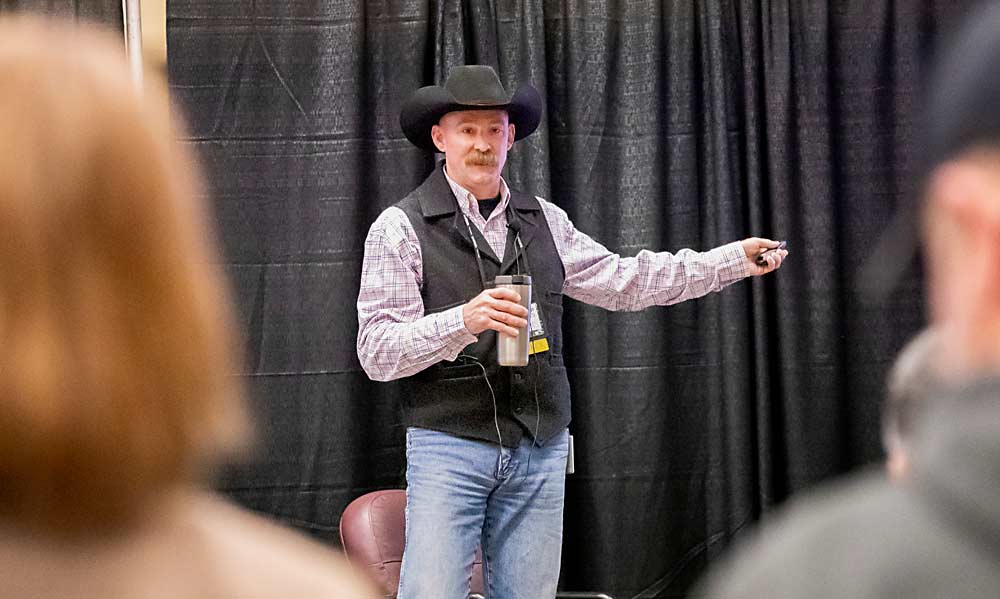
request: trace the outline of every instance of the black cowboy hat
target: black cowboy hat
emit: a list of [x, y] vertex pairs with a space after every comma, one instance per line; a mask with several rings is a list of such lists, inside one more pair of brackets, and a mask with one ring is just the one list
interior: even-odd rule
[[508, 96], [494, 70], [490, 66], [476, 65], [452, 67], [444, 86], [428, 86], [420, 88], [410, 96], [402, 106], [400, 117], [400, 125], [408, 140], [418, 147], [432, 152], [438, 151], [431, 137], [431, 127], [436, 125], [444, 114], [452, 111], [498, 109], [508, 112], [510, 122], [515, 125], [515, 140], [519, 140], [531, 134], [537, 127], [541, 119], [542, 103], [539, 93], [529, 85], [521, 85], [512, 96]]

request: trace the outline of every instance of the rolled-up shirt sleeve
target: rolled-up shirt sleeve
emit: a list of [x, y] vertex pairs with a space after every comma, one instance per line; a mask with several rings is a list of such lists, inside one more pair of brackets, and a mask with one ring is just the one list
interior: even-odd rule
[[749, 275], [749, 263], [741, 242], [733, 242], [705, 252], [683, 249], [675, 253], [643, 250], [633, 257], [622, 257], [575, 228], [564, 211], [553, 204], [538, 197], [565, 270], [563, 293], [580, 301], [614, 311], [635, 311], [654, 305], [670, 305], [718, 291], [730, 284]]
[[442, 360], [454, 360], [462, 350], [477, 339], [465, 327], [461, 306], [425, 316], [421, 292], [422, 262], [419, 243], [406, 215], [400, 209], [393, 207], [384, 211], [371, 227], [366, 240], [357, 308], [359, 321], [357, 352], [362, 367], [371, 379], [379, 381], [393, 380], [414, 374]]

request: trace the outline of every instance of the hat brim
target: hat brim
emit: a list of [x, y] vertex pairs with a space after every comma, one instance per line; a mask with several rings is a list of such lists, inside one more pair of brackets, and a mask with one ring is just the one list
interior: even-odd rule
[[503, 110], [508, 113], [510, 122], [515, 125], [515, 141], [525, 138], [536, 130], [541, 120], [542, 102], [539, 93], [531, 85], [521, 85], [507, 103], [481, 105], [458, 102], [445, 88], [438, 86], [429, 86], [418, 89], [404, 104], [400, 114], [400, 125], [406, 138], [417, 147], [432, 152], [439, 151], [434, 144], [431, 135], [431, 129], [447, 112], [471, 110]]

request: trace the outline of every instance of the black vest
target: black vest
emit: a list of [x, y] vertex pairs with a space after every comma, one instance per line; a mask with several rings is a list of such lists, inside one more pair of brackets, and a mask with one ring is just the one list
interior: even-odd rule
[[[507, 216], [521, 222], [520, 236], [526, 258], [521, 258], [522, 273], [527, 264], [532, 278], [532, 301], [537, 304], [550, 347], [548, 352], [532, 355], [526, 367], [499, 367], [496, 355], [496, 332], [487, 330], [479, 335], [478, 341], [466, 347], [455, 362], [442, 361], [400, 382], [407, 425], [442, 431], [458, 436], [497, 442], [497, 423], [504, 446], [516, 446], [527, 432], [541, 445], [568, 426], [570, 419], [569, 385], [562, 357], [562, 289], [565, 276], [563, 266], [540, 205], [535, 197], [512, 190]], [[473, 244], [454, 195], [440, 165], [419, 187], [395, 205], [406, 213], [420, 243], [423, 270], [421, 294], [426, 315], [462, 305], [483, 291]], [[504, 257], [498, 260], [478, 228], [473, 225], [488, 283], [497, 275], [516, 273], [517, 253], [513, 230], [509, 230]], [[496, 423], [494, 419], [494, 403], [480, 364], [484, 367], [496, 400]]]

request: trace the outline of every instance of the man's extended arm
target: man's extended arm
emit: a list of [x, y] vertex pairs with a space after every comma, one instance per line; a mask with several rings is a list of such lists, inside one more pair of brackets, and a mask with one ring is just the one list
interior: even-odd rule
[[635, 311], [654, 305], [667, 305], [702, 296], [722, 288], [751, 274], [760, 274], [753, 269], [743, 242], [734, 242], [706, 252], [697, 252], [687, 249], [674, 253], [643, 250], [633, 257], [622, 257], [576, 229], [564, 211], [553, 204], [539, 199], [564, 266], [566, 277], [562, 291], [569, 297], [610, 310], [621, 311]]

